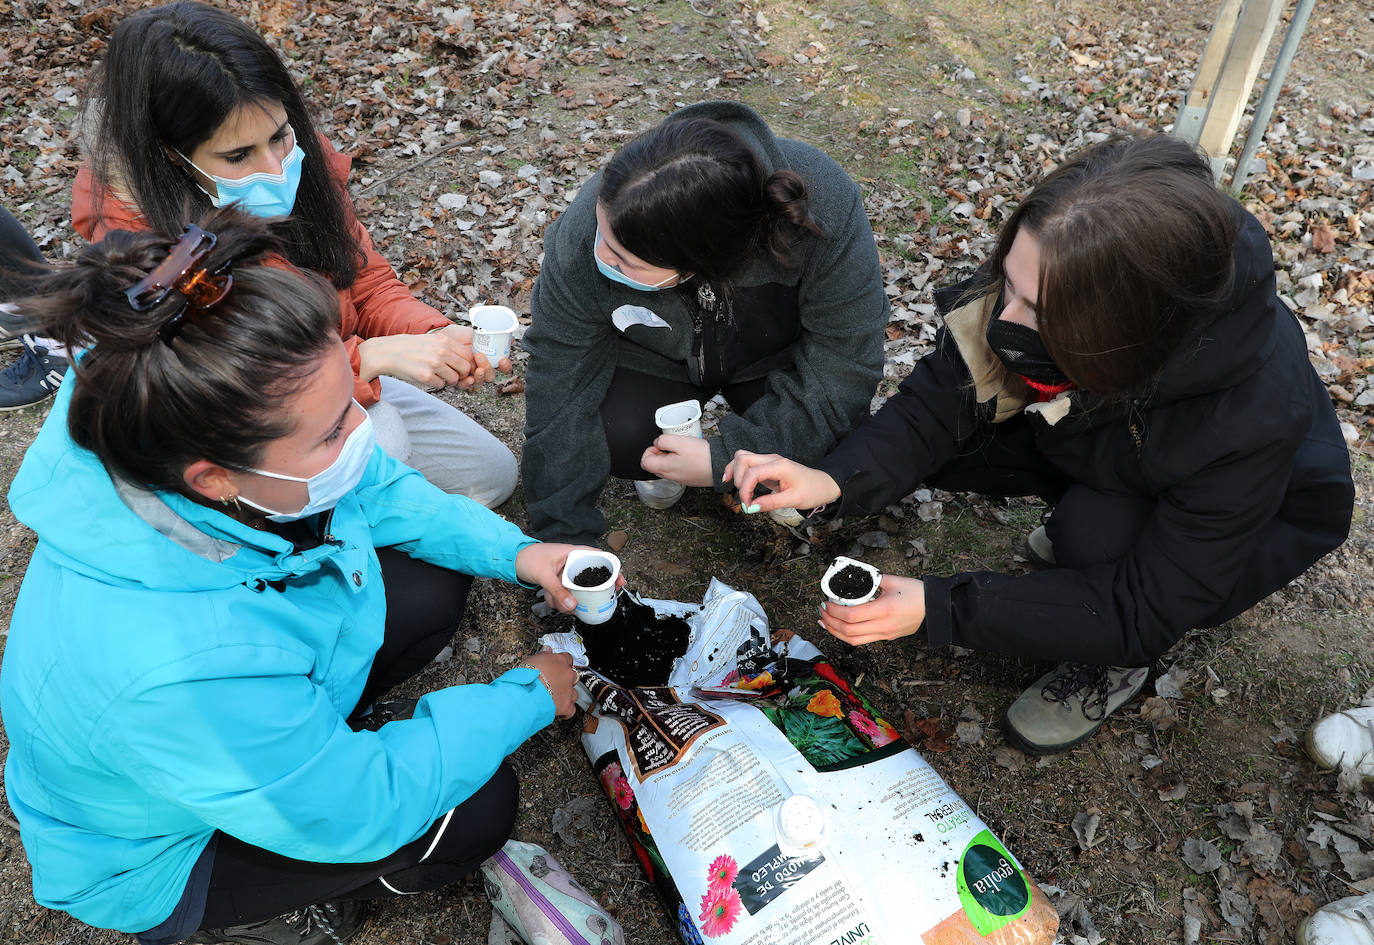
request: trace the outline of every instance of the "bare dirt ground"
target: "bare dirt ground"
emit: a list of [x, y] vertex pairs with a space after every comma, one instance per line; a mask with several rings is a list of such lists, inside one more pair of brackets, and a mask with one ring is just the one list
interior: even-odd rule
[[[666, 514], [641, 507], [626, 483], [612, 483], [602, 500], [612, 527], [629, 535], [621, 556], [633, 586], [650, 597], [699, 601], [711, 576], [758, 595], [774, 624], [807, 635], [853, 675], [1049, 891], [1063, 915], [1062, 940], [1075, 943], [1284, 942], [1311, 908], [1371, 885], [1371, 795], [1313, 767], [1301, 750], [1301, 732], [1322, 713], [1357, 702], [1374, 686], [1370, 431], [1370, 244], [1369, 132], [1374, 129], [1374, 3], [1353, 0], [1317, 6], [1244, 199], [1273, 232], [1280, 282], [1312, 338], [1313, 358], [1350, 428], [1359, 494], [1351, 540], [1296, 582], [1225, 627], [1192, 633], [1155, 666], [1156, 681], [1083, 748], [1042, 760], [1007, 747], [996, 724], [1007, 703], [1045, 668], [978, 653], [927, 650], [910, 640], [855, 650], [819, 636], [813, 616], [821, 570], [836, 553], [856, 554], [890, 572], [1021, 569], [1020, 545], [1040, 512], [1035, 504], [922, 493], [880, 515], [798, 536], [731, 513], [710, 496], [693, 494]], [[932, 338], [929, 290], [976, 265], [1015, 199], [1062, 154], [1115, 128], [1168, 128], [1204, 49], [1216, 4], [1194, 0], [966, 0], [803, 3], [796, 0], [481, 0], [472, 4], [252, 1], [225, 4], [258, 26], [288, 55], [332, 140], [354, 155], [354, 199], [380, 246], [418, 292], [453, 313], [478, 300], [507, 301], [526, 314], [543, 229], [611, 150], [682, 103], [729, 96], [755, 105], [780, 132], [821, 145], [864, 183], [893, 303], [887, 393]], [[55, 259], [80, 247], [68, 218], [68, 193], [80, 156], [73, 128], [85, 77], [113, 23], [138, 4], [45, 4], [0, 0], [0, 180], [5, 200]], [[633, 944], [675, 940], [608, 809], [556, 836], [551, 816], [576, 798], [600, 796], [571, 723], [556, 723], [517, 752], [524, 806], [517, 836], [543, 844], [618, 916]], [[532, 647], [540, 631], [526, 591], [491, 583], [478, 587], [449, 657], [432, 665], [410, 690], [491, 678]], [[471, 884], [378, 907], [360, 945], [486, 943], [490, 906]], [[0, 810], [0, 944], [131, 942], [34, 905], [24, 854], [6, 808]], [[6, 626], [34, 539], [0, 504], [0, 627]], [[524, 402], [489, 391], [452, 397], [519, 451]], [[0, 415], [0, 488], [7, 486], [47, 411], [41, 407]], [[500, 511], [523, 522], [520, 492]]]

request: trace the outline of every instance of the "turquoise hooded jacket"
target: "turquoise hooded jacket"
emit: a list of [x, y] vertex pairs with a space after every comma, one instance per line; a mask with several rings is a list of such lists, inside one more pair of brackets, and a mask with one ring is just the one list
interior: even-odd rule
[[39, 538], [16, 603], [0, 676], [0, 708], [11, 746], [4, 773], [8, 801], [18, 819], [37, 901], [95, 926], [137, 932], [157, 926], [173, 911], [198, 856], [216, 829], [286, 857], [318, 862], [366, 862], [382, 858], [421, 835], [435, 820], [483, 786], [506, 756], [555, 717], [553, 701], [531, 668], [513, 669], [490, 684], [450, 687], [422, 697], [413, 719], [389, 723], [376, 732], [352, 732], [344, 721], [354, 709], [383, 636], [385, 597], [375, 547], [395, 546], [419, 559], [469, 574], [514, 581], [516, 552], [534, 540], [476, 502], [444, 493], [377, 449], [360, 484], [325, 519], [326, 541], [306, 551], [176, 494], [146, 491], [112, 478], [94, 454], [73, 444], [67, 432], [68, 381], [8, 493], [12, 510]]

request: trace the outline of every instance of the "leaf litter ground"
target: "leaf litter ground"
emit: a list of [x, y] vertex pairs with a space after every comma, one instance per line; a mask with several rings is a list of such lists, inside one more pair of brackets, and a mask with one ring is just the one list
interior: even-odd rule
[[[757, 594], [774, 624], [809, 636], [854, 677], [1053, 894], [1069, 943], [1282, 942], [1315, 905], [1373, 885], [1370, 793], [1308, 763], [1299, 740], [1313, 718], [1368, 697], [1374, 684], [1370, 433], [1374, 432], [1372, 187], [1374, 176], [1374, 15], [1367, 4], [1326, 4], [1314, 14], [1243, 197], [1273, 236], [1280, 288], [1301, 318], [1313, 361], [1337, 404], [1357, 462], [1358, 504], [1351, 540], [1294, 583], [1225, 627], [1190, 635], [1161, 660], [1146, 694], [1077, 751], [1042, 760], [1007, 746], [996, 722], [1014, 695], [1046, 667], [961, 650], [926, 651], [909, 640], [855, 650], [825, 638], [814, 620], [821, 572], [840, 553], [901, 574], [1023, 568], [1022, 543], [1040, 507], [922, 491], [873, 518], [795, 532], [739, 515], [709, 495], [691, 494], [668, 513], [644, 509], [626, 484], [612, 482], [602, 499], [632, 587], [650, 597], [699, 601], [711, 575]], [[987, 255], [994, 232], [1038, 174], [1069, 152], [1116, 129], [1169, 127], [1204, 49], [1216, 6], [1199, 0], [852, 2], [818, 5], [782, 0], [384, 2], [228, 2], [279, 45], [318, 111], [322, 130], [355, 159], [351, 190], [374, 239], [416, 292], [453, 314], [478, 301], [506, 302], [526, 314], [544, 229], [617, 146], [682, 103], [729, 96], [755, 105], [779, 131], [823, 147], [863, 183], [892, 302], [886, 375], [876, 407], [934, 339], [932, 287], [955, 281]], [[5, 201], [55, 259], [80, 248], [69, 224], [68, 192], [80, 159], [74, 119], [110, 27], [139, 4], [60, 5], [0, 0], [0, 181]], [[575, 723], [557, 723], [519, 751], [523, 813], [516, 835], [545, 845], [618, 915], [632, 943], [665, 943], [673, 938], [581, 755]], [[401, 694], [494, 677], [529, 650], [544, 627], [531, 616], [528, 591], [481, 583], [451, 647]], [[490, 909], [476, 884], [381, 905], [360, 937], [361, 945], [486, 943]], [[0, 811], [0, 943], [127, 943], [33, 905], [26, 862], [7, 808]], [[504, 394], [447, 395], [520, 451], [522, 361]], [[0, 508], [0, 623], [7, 622], [34, 538]], [[47, 408], [0, 416], [0, 484], [7, 487]], [[523, 522], [520, 492], [500, 511]]]

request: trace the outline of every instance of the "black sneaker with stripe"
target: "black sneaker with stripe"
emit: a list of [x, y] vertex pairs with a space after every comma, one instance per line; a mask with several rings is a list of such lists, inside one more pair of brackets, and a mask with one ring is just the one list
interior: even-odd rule
[[31, 336], [22, 336], [21, 341], [23, 349], [16, 361], [0, 373], [0, 411], [14, 410], [40, 403], [57, 392], [69, 367], [69, 361], [65, 358], [49, 354], [48, 349], [36, 343]]

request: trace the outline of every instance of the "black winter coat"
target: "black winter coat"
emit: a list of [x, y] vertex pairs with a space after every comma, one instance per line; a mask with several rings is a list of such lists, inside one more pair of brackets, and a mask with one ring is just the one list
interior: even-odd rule
[[1033, 434], [1034, 449], [1054, 473], [1105, 495], [1146, 497], [1154, 512], [1122, 559], [1082, 569], [1061, 568], [1018, 576], [981, 572], [924, 578], [930, 645], [955, 644], [1034, 658], [1142, 666], [1161, 654], [1192, 627], [1209, 625], [1257, 563], [1279, 577], [1256, 600], [1300, 574], [1348, 534], [1354, 501], [1349, 458], [1329, 397], [1309, 363], [1303, 332], [1276, 293], [1272, 252], [1262, 225], [1236, 205], [1242, 220], [1235, 251], [1233, 298], [1222, 315], [1199, 327], [1166, 363], [1148, 400], [1116, 405], [1077, 390], [1053, 403], [1026, 406], [995, 382], [1006, 375], [982, 338], [996, 298], [950, 311], [960, 291], [936, 293], [945, 322], [933, 352], [921, 360], [887, 403], [818, 465], [842, 486], [836, 514], [878, 511], [902, 497], [988, 433], [988, 425], [1024, 414]]

